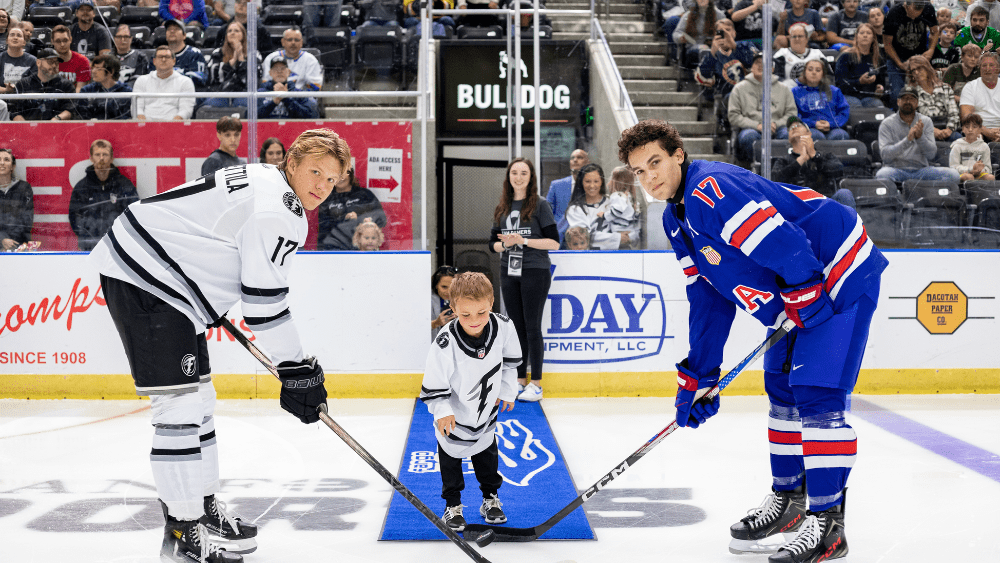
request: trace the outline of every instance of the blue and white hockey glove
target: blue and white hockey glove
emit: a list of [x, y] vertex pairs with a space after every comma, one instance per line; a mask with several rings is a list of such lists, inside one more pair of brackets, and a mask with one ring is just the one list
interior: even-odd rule
[[702, 398], [708, 391], [718, 383], [721, 369], [716, 368], [707, 375], [700, 377], [688, 368], [688, 360], [684, 359], [676, 365], [678, 372], [678, 390], [676, 395], [675, 406], [677, 410], [676, 419], [678, 426], [697, 428], [709, 418], [717, 413], [721, 403], [718, 394], [710, 401]]
[[799, 328], [810, 329], [824, 322], [832, 317], [834, 313], [832, 301], [824, 290], [822, 277], [794, 286], [787, 286], [783, 279], [779, 276], [776, 281], [781, 289], [781, 297], [784, 303], [786, 316], [794, 322]]
[[317, 422], [319, 418], [319, 406], [326, 404], [327, 392], [324, 385], [325, 379], [324, 373], [315, 358], [310, 356], [305, 358], [299, 362], [285, 361], [276, 366], [281, 383], [280, 402], [282, 409], [297, 417], [300, 421], [306, 424]]

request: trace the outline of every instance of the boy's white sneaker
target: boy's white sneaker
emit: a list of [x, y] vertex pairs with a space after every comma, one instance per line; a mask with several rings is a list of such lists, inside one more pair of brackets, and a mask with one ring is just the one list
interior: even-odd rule
[[524, 389], [520, 394], [517, 399], [518, 400], [526, 402], [535, 402], [540, 401], [543, 397], [543, 389], [531, 382]]
[[525, 386], [519, 383], [518, 384], [518, 388], [517, 397], [521, 397], [519, 396], [524, 392], [525, 388]]

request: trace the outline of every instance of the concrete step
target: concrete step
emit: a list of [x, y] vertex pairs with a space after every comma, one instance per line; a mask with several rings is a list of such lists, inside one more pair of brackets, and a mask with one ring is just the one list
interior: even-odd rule
[[[639, 33], [652, 35], [655, 27], [654, 23], [637, 20], [633, 21], [623, 20], [615, 20], [608, 22], [601, 22], [601, 27], [605, 34], [637, 34]], [[552, 20], [552, 26], [553, 32], [570, 32], [585, 33], [589, 34], [590, 28], [589, 18], [580, 20]]]
[[[735, 157], [715, 153], [699, 154], [693, 154], [689, 153], [692, 160], [702, 160], [711, 161], [726, 162], [731, 164], [735, 163]], [[685, 140], [685, 149], [687, 149], [687, 140]]]
[[674, 121], [673, 110], [670, 113], [670, 122], [685, 139], [689, 136], [714, 136], [714, 130], [713, 123], [705, 121]]
[[[641, 15], [645, 13], [645, 7], [643, 4], [623, 3], [611, 3], [610, 10], [610, 14], [634, 14]], [[578, 2], [569, 2], [565, 3], [553, 4], [546, 3], [546, 8], [559, 9], [590, 10], [590, 4]], [[595, 8], [599, 15], [605, 14], [605, 5], [602, 3], [599, 8]]]
[[[695, 94], [691, 92], [678, 92], [671, 90], [656, 92], [628, 92], [634, 106], [661, 106], [684, 105], [690, 105], [696, 101]], [[677, 88], [675, 83], [674, 88]]]
[[647, 80], [623, 79], [626, 88], [630, 93], [641, 92], [653, 92], [676, 91], [676, 81], [672, 80]]
[[662, 53], [658, 54], [645, 55], [629, 54], [613, 54], [616, 64], [620, 67], [626, 66], [629, 67], [649, 67], [666, 66], [667, 59], [665, 54]]
[[674, 66], [669, 67], [660, 65], [652, 66], [624, 66], [616, 61], [623, 79], [627, 80], [631, 79], [642, 80], [667, 79], [676, 79], [678, 74], [678, 67]]
[[377, 107], [335, 106], [328, 106], [324, 108], [324, 115], [326, 119], [341, 120], [354, 120], [361, 121], [372, 120], [385, 121], [405, 119], [416, 119], [417, 116], [416, 107], [389, 107], [385, 106]]
[[710, 137], [683, 137], [684, 149], [690, 154], [700, 154], [709, 155], [714, 154], [714, 138]]
[[328, 98], [321, 104], [328, 107], [349, 107], [353, 108], [360, 107], [381, 107], [396, 108], [405, 107], [416, 108], [416, 98], [410, 97], [395, 96], [381, 97], [372, 97], [368, 98], [361, 96], [349, 98]]
[[667, 119], [668, 113], [670, 119], [675, 119], [682, 122], [696, 122], [697, 116], [697, 108], [694, 106], [672, 106], [668, 108], [660, 107], [652, 107], [634, 106], [638, 119]]
[[608, 43], [613, 55], [637, 54], [666, 56], [668, 47], [667, 43], [655, 42], [633, 41], [635, 42], [622, 42]]
[[[642, 41], [649, 41], [653, 40], [653, 33], [605, 33], [606, 40], [610, 43], [615, 42]], [[580, 41], [590, 39], [589, 32], [585, 33], [581, 32], [557, 32], [553, 31], [553, 39], [558, 40]]]

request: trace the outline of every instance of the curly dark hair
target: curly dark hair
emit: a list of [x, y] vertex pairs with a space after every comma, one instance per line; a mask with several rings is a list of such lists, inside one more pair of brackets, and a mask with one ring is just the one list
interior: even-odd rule
[[641, 121], [622, 132], [621, 136], [618, 142], [618, 159], [626, 165], [630, 164], [628, 160], [630, 154], [651, 142], [658, 142], [668, 155], [673, 155], [677, 149], [683, 149], [683, 141], [676, 128], [665, 121], [649, 119]]

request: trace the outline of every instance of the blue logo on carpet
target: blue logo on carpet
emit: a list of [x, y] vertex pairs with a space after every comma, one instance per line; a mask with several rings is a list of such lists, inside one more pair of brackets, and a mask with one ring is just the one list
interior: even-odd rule
[[[542, 523], [576, 498], [578, 494], [557, 444], [539, 403], [517, 403], [513, 411], [501, 414], [496, 433], [499, 456], [499, 471], [504, 481], [498, 493], [508, 520], [507, 525], [514, 527], [529, 527]], [[432, 417], [423, 404], [416, 401], [399, 479], [439, 516], [444, 513], [445, 502], [441, 497], [442, 484]], [[394, 490], [383, 528], [381, 540], [446, 540], [443, 534], [405, 499]], [[595, 539], [582, 507], [578, 508], [541, 537], [541, 539]], [[468, 523], [486, 523], [478, 512], [482, 499], [471, 461], [468, 457], [462, 462], [466, 485], [463, 494], [464, 516]]]

